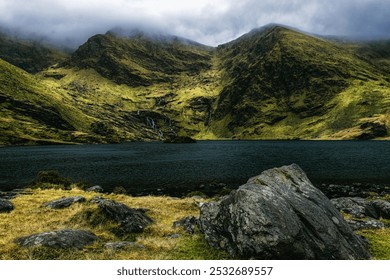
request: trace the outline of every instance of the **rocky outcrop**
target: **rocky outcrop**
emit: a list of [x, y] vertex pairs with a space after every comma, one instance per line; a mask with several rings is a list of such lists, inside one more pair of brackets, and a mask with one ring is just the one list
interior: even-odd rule
[[206, 203], [201, 207], [200, 222], [201, 228], [205, 234], [206, 239], [211, 246], [228, 251], [232, 256], [244, 258], [271, 259], [365, 259], [370, 258], [365, 242], [353, 232], [347, 223], [325, 195], [313, 186], [301, 168], [294, 164], [265, 171], [260, 175], [251, 179], [237, 190], [232, 192], [217, 202]]
[[62, 248], [60, 249], [75, 248], [80, 249], [86, 246], [91, 244], [97, 240], [97, 236], [90, 232], [82, 230], [66, 229], [60, 230], [40, 233], [18, 238], [14, 241], [23, 247], [42, 246], [53, 248]]
[[14, 208], [13, 203], [8, 200], [0, 198], [0, 213], [9, 212], [13, 210]]
[[383, 200], [378, 199], [373, 201], [361, 198], [355, 197], [340, 197], [342, 198], [331, 199], [331, 201], [338, 210], [348, 214], [351, 214], [353, 218], [361, 218], [370, 217], [376, 219], [382, 218], [389, 219], [390, 217], [390, 202]]
[[371, 206], [371, 202], [365, 199], [357, 197], [343, 197], [339, 198], [331, 199], [332, 204], [340, 211], [344, 212], [344, 213], [352, 215], [353, 218], [363, 218], [367, 216], [377, 219], [379, 217], [376, 211], [372, 205]]
[[120, 224], [122, 230], [126, 233], [134, 233], [143, 232], [144, 228], [153, 222], [151, 218], [146, 215], [144, 209], [136, 209], [130, 208], [124, 204], [112, 200], [95, 197], [91, 200], [96, 203], [97, 203], [107, 217], [115, 221]]
[[72, 205], [72, 204], [85, 202], [87, 200], [82, 196], [72, 196], [74, 197], [69, 197], [63, 198], [49, 202], [45, 203], [44, 206], [49, 208], [56, 209], [60, 209], [68, 207]]
[[357, 230], [368, 229], [380, 229], [385, 227], [384, 223], [381, 222], [375, 219], [369, 218], [368, 219], [362, 220], [354, 219], [350, 219], [346, 220], [350, 226], [352, 230], [357, 231]]

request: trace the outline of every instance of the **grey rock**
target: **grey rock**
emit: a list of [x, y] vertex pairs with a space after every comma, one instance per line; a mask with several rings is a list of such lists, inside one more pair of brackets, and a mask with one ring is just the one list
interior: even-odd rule
[[152, 219], [145, 214], [146, 210], [144, 209], [136, 209], [130, 208], [124, 204], [112, 200], [95, 197], [90, 201], [96, 202], [103, 211], [106, 216], [114, 220], [119, 223], [122, 229], [126, 233], [135, 233], [142, 232], [144, 228], [153, 222]]
[[45, 203], [44, 206], [49, 208], [56, 209], [60, 209], [68, 207], [72, 205], [72, 204], [85, 202], [86, 200], [84, 197], [80, 196], [72, 196], [74, 197], [69, 197], [63, 198], [49, 202]]
[[82, 230], [66, 229], [60, 230], [40, 233], [18, 238], [14, 241], [23, 247], [42, 246], [53, 248], [59, 248], [63, 249], [70, 248], [75, 248], [80, 249], [86, 246], [91, 244], [97, 240], [97, 236], [90, 232]]
[[97, 185], [96, 186], [92, 186], [92, 187], [86, 189], [87, 192], [94, 192], [103, 193], [104, 191], [104, 190], [101, 186]]
[[247, 183], [220, 200], [204, 204], [201, 209], [200, 224], [206, 239], [211, 246], [225, 250], [233, 256], [243, 258], [270, 259], [369, 259], [370, 255], [363, 239], [354, 233], [338, 211], [324, 194], [313, 186], [305, 174], [299, 166], [294, 164], [264, 171], [261, 175], [249, 179]]
[[173, 234], [168, 235], [168, 238], [173, 239], [175, 239], [180, 237], [180, 234], [175, 233]]
[[376, 219], [380, 217], [370, 201], [367, 200], [359, 197], [341, 197], [339, 198], [331, 199], [332, 204], [340, 211], [343, 211], [344, 213], [351, 214], [353, 218], [358, 218], [371, 217]]
[[383, 223], [377, 220], [369, 218], [370, 219], [364, 220], [357, 220], [353, 219], [349, 220], [346, 220], [350, 226], [352, 230], [357, 231], [357, 230], [366, 229], [380, 229], [385, 227]]
[[106, 243], [105, 246], [107, 249], [114, 250], [118, 250], [126, 248], [143, 249], [145, 249], [145, 246], [142, 245], [135, 242], [121, 241], [123, 242], [114, 242]]
[[32, 190], [28, 188], [23, 188], [25, 189], [14, 189], [6, 192], [0, 191], [0, 198], [6, 199], [9, 200], [14, 198], [19, 195], [30, 195], [32, 194]]
[[6, 213], [11, 212], [14, 208], [14, 207], [13, 203], [8, 200], [0, 198], [0, 213]]
[[198, 224], [198, 219], [193, 216], [188, 216], [173, 223], [173, 228], [182, 227], [187, 233], [192, 234], [195, 232], [195, 228]]
[[379, 200], [379, 199], [371, 202], [371, 203], [373, 207], [376, 211], [377, 212], [379, 217], [386, 219], [390, 219], [390, 202], [383, 200]]

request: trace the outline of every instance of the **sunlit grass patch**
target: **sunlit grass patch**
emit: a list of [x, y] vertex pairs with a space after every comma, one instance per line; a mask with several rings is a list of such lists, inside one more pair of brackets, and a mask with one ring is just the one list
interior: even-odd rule
[[370, 243], [369, 248], [372, 254], [374, 259], [383, 260], [390, 260], [390, 220], [380, 220], [387, 226], [382, 229], [368, 230], [362, 230], [357, 232], [369, 240]]

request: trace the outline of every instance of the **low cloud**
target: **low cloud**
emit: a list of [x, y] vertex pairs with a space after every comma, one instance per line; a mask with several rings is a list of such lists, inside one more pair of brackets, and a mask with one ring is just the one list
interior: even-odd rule
[[131, 28], [151, 28], [191, 39], [207, 45], [217, 45], [231, 40], [257, 27], [270, 23], [279, 23], [291, 26], [309, 32], [327, 35], [351, 36], [366, 38], [390, 38], [390, 6], [387, 0], [331, 0], [325, 1], [315, 0], [311, 1], [299, 0], [245, 0], [241, 1], [227, 0], [202, 0], [192, 1], [170, 0], [97, 0], [93, 1], [75, 0], [36, 0], [32, 1], [16, 0], [0, 0], [0, 26], [12, 30], [25, 34], [33, 34], [63, 44], [79, 45], [92, 35], [98, 33], [103, 33], [114, 27]]

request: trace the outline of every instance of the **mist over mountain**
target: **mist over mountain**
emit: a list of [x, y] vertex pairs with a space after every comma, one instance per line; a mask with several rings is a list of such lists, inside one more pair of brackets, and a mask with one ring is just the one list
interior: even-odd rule
[[343, 40], [312, 35], [283, 25], [271, 24], [253, 30], [230, 42], [214, 47], [210, 47], [179, 37], [155, 31], [134, 29], [128, 30], [115, 28], [104, 34], [94, 35], [70, 54], [38, 42], [26, 41], [0, 35], [0, 94], [1, 144], [58, 143], [92, 143], [140, 140], [160, 140], [179, 135], [202, 139], [388, 139], [390, 124], [390, 40], [367, 41]]

